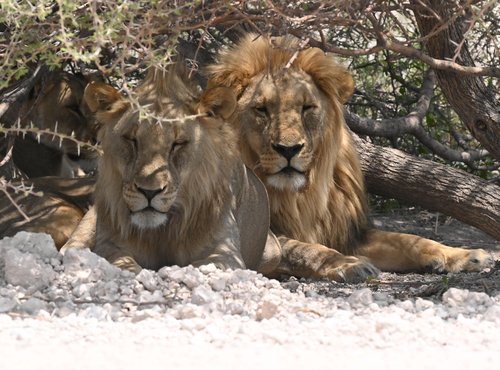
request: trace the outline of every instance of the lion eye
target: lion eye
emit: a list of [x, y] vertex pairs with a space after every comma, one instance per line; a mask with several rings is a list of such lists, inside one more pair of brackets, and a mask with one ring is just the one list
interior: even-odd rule
[[304, 113], [311, 110], [316, 107], [315, 105], [311, 104], [304, 104], [302, 107], [302, 113]]
[[67, 105], [69, 106], [65, 106], [65, 108], [79, 115], [81, 115], [79, 106], [75, 105]]
[[178, 140], [173, 143], [171, 149], [171, 153], [175, 153], [176, 152], [183, 147], [188, 144], [188, 141], [186, 140]]
[[265, 116], [268, 114], [267, 107], [265, 106], [257, 106], [254, 108], [256, 112], [260, 115]]
[[135, 150], [137, 150], [138, 146], [138, 142], [136, 138], [124, 135], [124, 136], [121, 137], [127, 142], [132, 145]]

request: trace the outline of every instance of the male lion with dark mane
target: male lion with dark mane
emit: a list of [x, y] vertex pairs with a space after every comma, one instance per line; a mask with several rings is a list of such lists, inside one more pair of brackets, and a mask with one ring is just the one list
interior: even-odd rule
[[[278, 244], [269, 233], [269, 209], [265, 188], [255, 175], [244, 166], [239, 157], [234, 132], [224, 120], [233, 112], [236, 102], [232, 90], [227, 88], [214, 88], [201, 95], [187, 80], [181, 66], [167, 71], [153, 70], [130, 98], [125, 98], [111, 86], [99, 83], [90, 84], [85, 91], [85, 100], [102, 126], [99, 135], [103, 151], [98, 167], [98, 176], [95, 193], [95, 214], [98, 222], [87, 214], [86, 219], [90, 220], [83, 232], [84, 237], [93, 226], [96, 230], [94, 251], [117, 266], [137, 272], [142, 268], [157, 269], [167, 265], [199, 265], [213, 263], [220, 268], [251, 268], [265, 273], [274, 269], [281, 255]], [[71, 239], [62, 251], [76, 245]]]
[[376, 275], [379, 269], [390, 271], [417, 271], [430, 268], [436, 271], [478, 271], [493, 263], [491, 256], [481, 249], [473, 250], [449, 247], [428, 239], [413, 235], [381, 231], [371, 228], [367, 214], [367, 200], [359, 160], [343, 117], [342, 106], [353, 93], [353, 80], [348, 71], [318, 48], [300, 49], [299, 40], [290, 37], [270, 38], [249, 34], [234, 47], [221, 53], [218, 63], [209, 67], [209, 87], [232, 87], [237, 95], [237, 109], [230, 120], [239, 132], [239, 144], [243, 160], [265, 184], [269, 195], [271, 215], [271, 229], [279, 238], [282, 249], [282, 261], [275, 272], [304, 277], [325, 277], [339, 281], [362, 281], [370, 275]]

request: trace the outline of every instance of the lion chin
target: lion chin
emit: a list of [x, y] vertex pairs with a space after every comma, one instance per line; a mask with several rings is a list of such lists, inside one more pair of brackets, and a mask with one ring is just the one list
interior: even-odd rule
[[267, 185], [278, 190], [282, 191], [286, 191], [295, 192], [299, 191], [305, 187], [307, 183], [306, 176], [302, 173], [290, 167], [287, 167], [279, 172], [269, 176], [266, 178]]
[[147, 208], [147, 209], [132, 213], [131, 218], [131, 223], [140, 229], [153, 229], [161, 226], [167, 223], [168, 219], [167, 214], [159, 212], [155, 210]]

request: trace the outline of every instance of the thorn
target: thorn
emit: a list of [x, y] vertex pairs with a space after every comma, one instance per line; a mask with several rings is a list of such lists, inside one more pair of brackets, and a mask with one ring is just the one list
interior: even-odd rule
[[54, 133], [52, 138], [52, 142], [56, 137], [56, 135], [58, 127], [58, 123], [57, 121], [55, 122]]

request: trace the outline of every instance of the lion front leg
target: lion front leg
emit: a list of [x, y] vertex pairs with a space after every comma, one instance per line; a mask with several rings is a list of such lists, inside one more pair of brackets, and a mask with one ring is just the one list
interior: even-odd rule
[[104, 258], [110, 263], [124, 270], [127, 270], [137, 274], [142, 270], [142, 266], [137, 262], [130, 252], [126, 248], [122, 248], [117, 245], [113, 242], [109, 240], [101, 240], [97, 239], [94, 251], [95, 253]]
[[367, 278], [377, 276], [380, 271], [365, 258], [361, 257], [347, 256], [325, 246], [320, 244], [313, 244], [302, 242], [282, 236], [278, 238], [281, 245], [282, 251], [282, 256], [280, 264], [274, 272], [269, 275], [286, 274], [301, 277], [326, 278], [340, 282], [364, 282]]
[[366, 242], [358, 249], [358, 254], [366, 257], [376, 266], [384, 271], [403, 272], [429, 270], [441, 272], [480, 271], [485, 268], [493, 266], [494, 260], [490, 254], [482, 249], [469, 249], [447, 246], [432, 240], [421, 237], [415, 235], [377, 230], [372, 230], [368, 233]]
[[71, 235], [67, 242], [64, 244], [60, 250], [60, 253], [64, 255], [67, 250], [72, 248], [81, 249], [88, 248], [93, 251], [96, 241], [97, 215], [94, 207], [91, 207], [87, 212]]
[[190, 264], [196, 267], [212, 263], [218, 268], [223, 270], [228, 269], [245, 269], [246, 265], [240, 249], [239, 233], [234, 221], [229, 222], [230, 218], [230, 217], [225, 221], [224, 226], [219, 232], [216, 238], [210, 242], [207, 246], [200, 249], [202, 252], [193, 259]]

